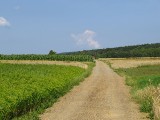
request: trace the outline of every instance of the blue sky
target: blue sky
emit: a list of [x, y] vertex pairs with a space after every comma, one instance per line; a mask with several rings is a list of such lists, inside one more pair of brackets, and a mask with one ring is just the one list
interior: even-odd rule
[[52, 49], [58, 52], [76, 51], [79, 50], [88, 49], [107, 48], [120, 46], [140, 44], [151, 43], [160, 43], [160, 0], [0, 0], [0, 54], [42, 54], [46, 54]]

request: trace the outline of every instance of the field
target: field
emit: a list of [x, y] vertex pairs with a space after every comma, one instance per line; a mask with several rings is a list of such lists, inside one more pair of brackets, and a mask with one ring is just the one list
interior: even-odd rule
[[87, 66], [89, 65], [85, 64], [90, 62], [83, 62], [69, 61], [53, 61], [39, 60], [0, 60], [0, 63], [4, 63], [19, 64], [41, 64], [54, 65], [54, 64], [59, 65], [71, 66], [75, 66], [80, 67], [86, 69], [89, 67]]
[[58, 61], [82, 61], [80, 62], [84, 61], [87, 62], [85, 61], [93, 62], [93, 60], [92, 56], [88, 55], [63, 55], [59, 54], [51, 55], [42, 55], [44, 54], [40, 55], [31, 54], [27, 54], [13, 55], [15, 54], [11, 55], [4, 55], [0, 54], [0, 60], [43, 60]]
[[[75, 85], [77, 84], [84, 79], [84, 77], [88, 76], [91, 71], [91, 70], [94, 65], [93, 63], [88, 63], [88, 68], [86, 69], [74, 66], [55, 65], [39, 64], [35, 64], [34, 62], [31, 64], [16, 64], [16, 62], [13, 63], [15, 64], [5, 63], [0, 63], [0, 115], [0, 119], [7, 120], [27, 113], [33, 111], [38, 111], [38, 109], [44, 108], [48, 107], [52, 103], [59, 97], [61, 96], [68, 91]], [[27, 120], [28, 119], [34, 119], [32, 114], [31, 117], [27, 116]]]
[[160, 64], [160, 57], [153, 58], [149, 57], [151, 58], [140, 57], [142, 58], [106, 58], [108, 59], [104, 58], [99, 59], [101, 60], [108, 63], [112, 65], [112, 68], [116, 69], [121, 68], [128, 68], [141, 66], [146, 65], [151, 65]]
[[[160, 98], [159, 100], [160, 94], [160, 58], [154, 58], [156, 59], [150, 58], [142, 58], [140, 59], [107, 59], [106, 62], [117, 72], [123, 76], [127, 77], [126, 78], [126, 84], [130, 86], [131, 86], [131, 94], [132, 94], [134, 99], [140, 104], [140, 110], [143, 112], [149, 112], [150, 114], [150, 118], [153, 119], [155, 115], [156, 118], [160, 118]], [[105, 61], [105, 59], [102, 60]]]
[[[93, 114], [98, 113], [103, 118], [108, 110], [110, 114], [106, 116], [109, 119], [114, 119], [115, 115], [120, 119], [124, 118], [127, 119], [131, 117], [135, 120], [146, 116], [146, 115], [139, 113], [138, 109], [130, 99], [128, 89], [123, 82], [124, 78], [119, 76], [115, 72], [121, 75], [126, 77], [125, 83], [129, 86], [131, 86], [130, 92], [133, 98], [136, 102], [140, 104], [140, 110], [143, 112], [148, 112], [151, 119], [155, 117], [159, 118], [160, 112], [160, 99], [159, 101], [160, 93], [160, 58], [147, 58], [113, 59], [102, 59], [96, 61], [96, 67], [94, 68], [93, 73], [88, 79], [83, 82], [82, 86], [78, 87], [75, 87], [75, 90], [69, 94], [69, 98], [64, 97], [55, 111], [60, 109], [62, 110], [58, 115], [54, 110], [51, 114], [51, 118], [53, 113], [60, 117], [65, 115], [66, 119], [72, 119], [66, 115], [73, 113], [73, 117], [79, 114], [81, 119], [85, 118], [90, 119], [91, 113], [87, 110], [94, 110]], [[86, 77], [90, 74], [95, 63], [86, 61], [84, 62], [59, 61], [35, 60], [0, 60], [0, 120], [6, 120], [10, 119], [17, 120], [35, 120], [39, 119], [38, 115], [43, 113], [45, 109], [49, 107], [59, 99], [57, 99], [65, 94]], [[44, 119], [47, 119], [48, 115], [44, 115]], [[110, 67], [103, 63], [103, 62], [107, 63]], [[81, 113], [85, 113], [85, 116], [81, 115]], [[77, 112], [69, 112], [71, 111], [75, 111]], [[127, 110], [128, 114], [125, 114]], [[70, 103], [65, 103], [68, 101]], [[77, 105], [82, 105], [82, 107]], [[80, 111], [76, 111], [77, 109]], [[62, 112], [64, 109], [64, 113]]]

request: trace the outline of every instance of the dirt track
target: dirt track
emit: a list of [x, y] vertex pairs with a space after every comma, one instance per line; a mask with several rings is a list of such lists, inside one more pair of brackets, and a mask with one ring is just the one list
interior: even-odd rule
[[97, 61], [96, 66], [93, 71], [92, 75], [89, 77], [83, 82], [78, 86], [75, 87], [67, 94], [64, 97], [60, 98], [59, 102], [55, 103], [51, 108], [47, 109], [45, 113], [44, 114], [40, 116], [42, 120], [142, 120], [146, 119], [144, 114], [139, 112], [138, 107], [135, 103], [133, 103], [130, 97], [128, 89], [124, 84], [124, 80], [123, 78], [119, 76], [104, 63], [99, 61]]

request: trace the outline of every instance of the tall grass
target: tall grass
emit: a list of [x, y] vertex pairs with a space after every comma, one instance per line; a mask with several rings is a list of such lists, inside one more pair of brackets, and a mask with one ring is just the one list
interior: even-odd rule
[[160, 93], [156, 91], [159, 89], [160, 81], [160, 65], [149, 65], [147, 66], [142, 66], [135, 68], [131, 68], [121, 69], [115, 70], [119, 73], [126, 76], [126, 84], [132, 87], [131, 92], [138, 103], [140, 103], [140, 109], [142, 112], [146, 112], [150, 113], [150, 118], [153, 119], [154, 117], [154, 111], [153, 107], [155, 99], [159, 100], [158, 101], [159, 103], [160, 99], [156, 99], [160, 96]]

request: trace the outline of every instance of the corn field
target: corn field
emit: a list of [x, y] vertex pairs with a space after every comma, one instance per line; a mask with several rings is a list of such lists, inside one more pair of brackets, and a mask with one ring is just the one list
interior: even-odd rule
[[62, 61], [83, 61], [81, 62], [85, 61], [89, 61], [92, 62], [93, 60], [92, 56], [86, 55], [38, 55], [30, 54], [32, 55], [28, 54], [23, 54], [25, 55], [0, 55], [0, 60], [47, 60]]

